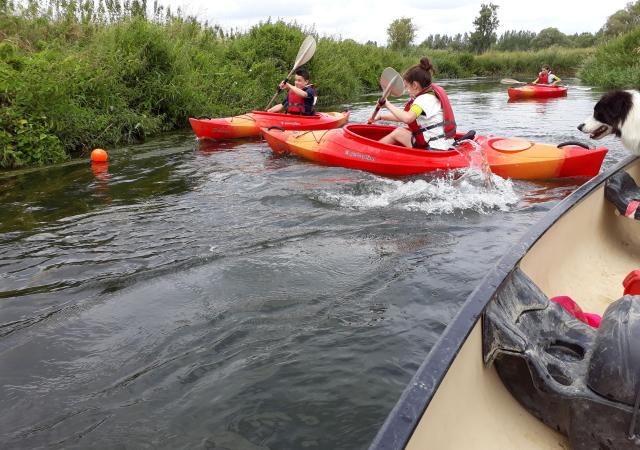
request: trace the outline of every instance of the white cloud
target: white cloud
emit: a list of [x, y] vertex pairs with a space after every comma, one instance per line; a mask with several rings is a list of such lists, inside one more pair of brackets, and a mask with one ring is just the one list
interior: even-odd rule
[[[302, 25], [313, 27], [322, 35], [338, 36], [364, 42], [372, 40], [384, 45], [387, 38], [386, 29], [393, 19], [409, 16], [418, 28], [417, 43], [430, 34], [453, 34], [473, 31], [472, 23], [480, 8], [481, 1], [459, 0], [444, 1], [440, 0], [350, 0], [321, 0], [298, 3], [285, 0], [265, 0], [259, 1], [236, 0], [209, 2], [205, 0], [192, 0], [187, 6], [180, 0], [167, 0], [164, 5], [179, 6], [185, 11], [211, 23], [216, 23], [227, 29], [236, 28], [244, 30], [268, 18], [295, 21]], [[538, 31], [547, 27], [555, 27], [568, 34], [587, 31], [595, 32], [604, 24], [608, 16], [625, 6], [628, 0], [613, 0], [606, 2], [587, 2], [580, 0], [571, 0], [553, 3], [547, 2], [547, 6], [514, 0], [497, 0], [493, 2], [499, 5], [498, 14], [500, 22], [499, 33], [508, 30], [525, 30]]]

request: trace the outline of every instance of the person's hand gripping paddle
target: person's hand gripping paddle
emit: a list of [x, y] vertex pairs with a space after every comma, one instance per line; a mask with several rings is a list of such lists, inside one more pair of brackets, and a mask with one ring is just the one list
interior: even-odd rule
[[368, 121], [369, 124], [373, 123], [376, 116], [386, 101], [389, 95], [396, 96], [402, 95], [404, 91], [404, 84], [401, 76], [392, 67], [388, 67], [383, 70], [380, 79], [380, 84], [383, 89], [382, 97], [378, 101], [375, 109]]
[[[297, 69], [304, 64], [310, 60], [313, 56], [315, 52], [316, 48], [316, 43], [315, 39], [311, 36], [307, 36], [303, 42], [298, 52], [294, 65], [292, 69], [284, 81], [288, 81], [295, 71]], [[268, 110], [278, 95], [282, 90], [279, 86], [278, 89], [264, 110]]]

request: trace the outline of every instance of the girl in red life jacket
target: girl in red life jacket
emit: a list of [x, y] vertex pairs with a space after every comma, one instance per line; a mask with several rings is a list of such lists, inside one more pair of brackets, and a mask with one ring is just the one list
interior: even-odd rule
[[279, 89], [287, 91], [286, 95], [282, 104], [275, 105], [267, 111], [269, 112], [284, 112], [289, 114], [310, 115], [315, 115], [315, 99], [316, 95], [314, 87], [310, 82], [310, 76], [308, 71], [304, 68], [300, 68], [295, 71], [295, 79], [294, 86], [285, 81], [279, 84]]
[[544, 64], [536, 80], [531, 84], [555, 85], [562, 80], [554, 74], [551, 73], [551, 69], [548, 64]]
[[383, 106], [390, 112], [378, 114], [373, 120], [382, 120], [402, 122], [408, 125], [408, 128], [397, 128], [379, 141], [382, 143], [427, 149], [440, 150], [446, 150], [451, 147], [456, 129], [455, 120], [449, 100], [444, 89], [432, 82], [433, 67], [429, 58], [423, 57], [418, 65], [413, 66], [404, 73], [403, 78], [405, 88], [412, 98], [403, 109], [396, 107], [386, 100]]

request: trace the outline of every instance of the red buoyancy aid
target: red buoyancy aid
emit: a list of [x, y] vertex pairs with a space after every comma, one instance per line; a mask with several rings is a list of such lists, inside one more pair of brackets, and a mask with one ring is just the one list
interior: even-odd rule
[[[425, 140], [423, 132], [441, 126], [443, 127], [443, 134], [432, 139], [447, 138], [453, 138], [456, 132], [456, 124], [453, 110], [447, 95], [444, 89], [435, 83], [431, 83], [430, 86], [419, 92], [415, 98], [428, 92], [433, 92], [440, 102], [443, 114], [443, 121], [426, 127], [422, 127], [418, 124], [417, 119], [407, 125], [415, 140], [414, 146], [421, 148], [427, 147], [429, 143]], [[409, 111], [415, 99], [414, 97], [405, 105], [404, 110]]]
[[545, 74], [542, 73], [544, 72], [540, 72], [538, 76], [538, 83], [541, 84], [549, 84], [549, 72], [548, 72]]
[[[287, 113], [294, 114], [305, 114], [312, 115], [316, 112], [314, 106], [312, 106], [310, 111], [305, 111], [305, 98], [297, 94], [291, 90], [289, 90], [288, 95]], [[311, 83], [305, 87], [310, 87], [313, 93], [314, 97], [316, 96], [315, 88]]]

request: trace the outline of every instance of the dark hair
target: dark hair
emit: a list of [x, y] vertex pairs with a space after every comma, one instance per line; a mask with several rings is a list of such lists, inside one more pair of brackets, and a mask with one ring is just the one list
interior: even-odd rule
[[551, 71], [551, 69], [549, 65], [550, 64], [544, 64], [542, 67], [542, 69], [546, 69], [547, 71]]
[[298, 68], [295, 72], [295, 74], [300, 76], [306, 80], [307, 81], [311, 80], [310, 79], [310, 75], [309, 72], [306, 68], [302, 67], [300, 68]]
[[422, 88], [426, 88], [430, 85], [432, 81], [432, 77], [434, 70], [432, 63], [428, 57], [422, 57], [419, 64], [413, 66], [406, 70], [403, 76], [404, 80], [410, 83], [414, 82], [418, 82]]

